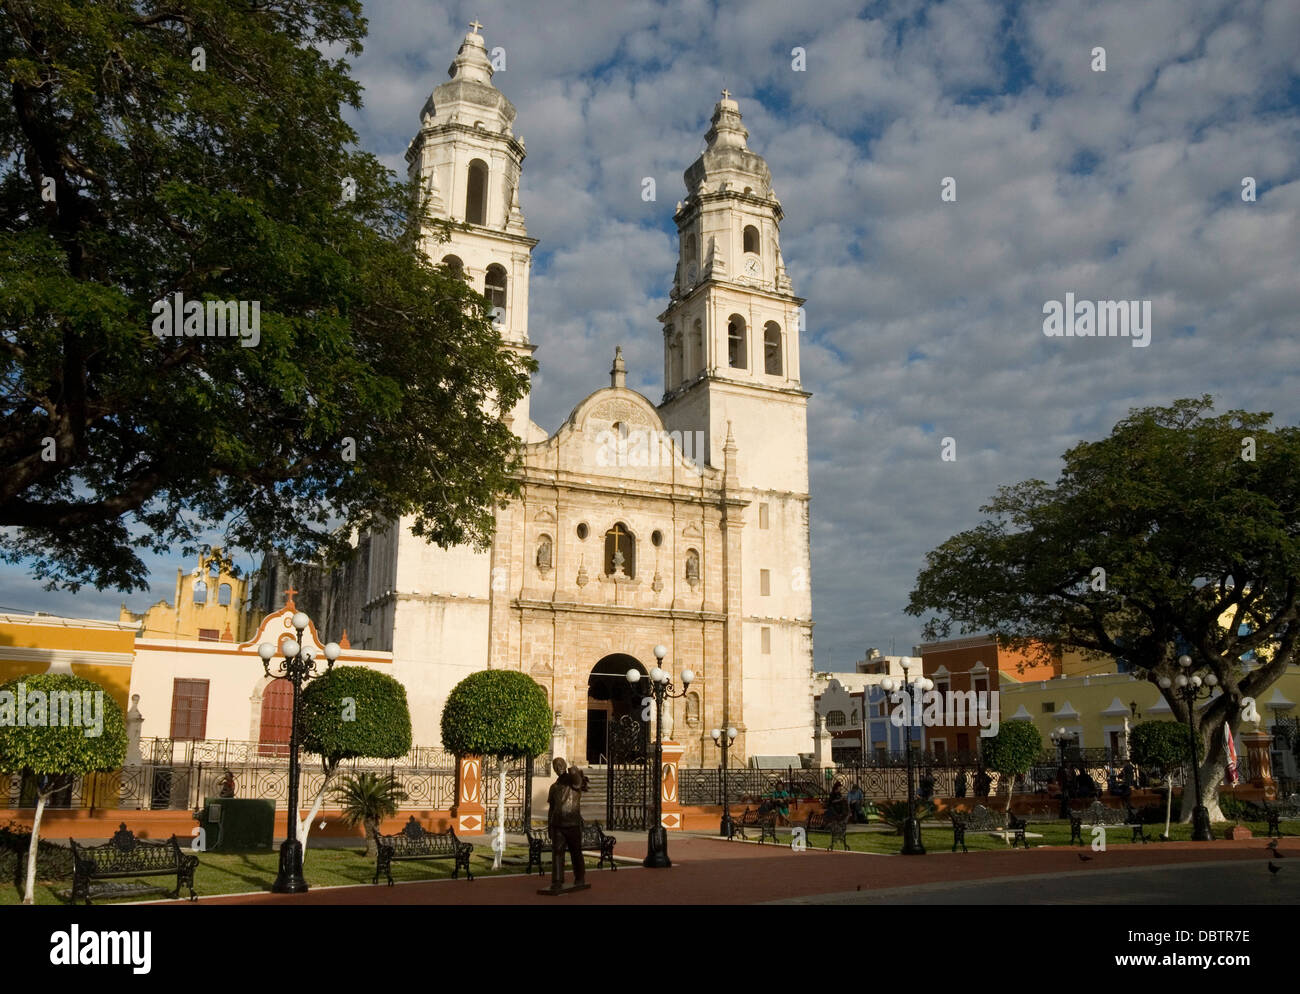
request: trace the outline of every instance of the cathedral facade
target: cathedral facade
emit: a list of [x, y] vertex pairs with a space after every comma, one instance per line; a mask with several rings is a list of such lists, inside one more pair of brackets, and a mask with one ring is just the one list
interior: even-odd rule
[[[610, 722], [644, 709], [623, 675], [630, 669], [650, 670], [658, 644], [680, 691], [683, 670], [696, 675], [685, 696], [674, 701], [664, 730], [684, 746], [687, 766], [717, 764], [711, 728], [738, 728], [733, 757], [790, 756], [813, 749], [813, 714], [806, 394], [799, 379], [800, 298], [794, 296], [779, 248], [780, 209], [764, 159], [748, 149], [738, 107], [725, 91], [715, 108], [703, 153], [684, 173], [688, 193], [675, 212], [680, 254], [663, 324], [665, 392], [658, 405], [627, 387], [621, 349], [614, 355], [609, 381], [580, 401], [553, 435], [532, 422], [526, 397], [510, 415], [522, 445], [521, 496], [499, 511], [492, 549], [441, 549], [411, 535], [406, 522], [360, 538], [355, 561], [336, 578], [330, 614], [358, 648], [393, 652], [394, 673], [407, 687], [418, 743], [438, 743], [441, 706], [458, 680], [485, 667], [527, 672], [545, 689], [572, 758], [601, 763]], [[467, 34], [444, 82], [432, 92], [406, 159], [434, 215], [467, 224], [448, 241], [426, 241], [431, 259], [460, 273], [490, 299], [505, 348], [529, 354], [528, 291], [532, 248], [518, 197], [525, 143], [513, 134], [515, 108], [496, 87], [482, 35]]]

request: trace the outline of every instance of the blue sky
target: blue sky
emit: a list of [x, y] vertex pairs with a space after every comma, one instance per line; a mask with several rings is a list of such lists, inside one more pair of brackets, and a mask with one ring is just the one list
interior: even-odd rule
[[[1211, 392], [1222, 409], [1271, 410], [1282, 424], [1300, 414], [1300, 181], [1300, 5], [1284, 2], [1115, 2], [791, 4], [783, 0], [586, 3], [544, 0], [463, 4], [389, 0], [368, 5], [371, 35], [354, 71], [366, 88], [366, 107], [352, 118], [362, 144], [399, 172], [423, 102], [445, 74], [470, 20], [480, 19], [488, 48], [503, 47], [508, 65], [493, 80], [519, 109], [514, 131], [528, 142], [520, 200], [536, 249], [529, 330], [542, 368], [534, 382], [533, 419], [553, 432], [579, 399], [605, 382], [614, 345], [623, 345], [631, 385], [657, 402], [662, 394], [661, 312], [675, 265], [674, 207], [723, 85], [737, 98], [753, 149], [766, 157], [785, 212], [781, 247], [797, 293], [809, 299], [801, 365], [809, 402], [816, 666], [848, 669], [868, 645], [905, 652], [919, 638], [920, 622], [901, 613], [926, 551], [979, 521], [978, 509], [1002, 483], [1057, 476], [1062, 452], [1081, 439], [1102, 437], [1131, 408]], [[1043, 304], [1070, 291], [1080, 299], [1150, 299], [1154, 325], [1147, 349], [1126, 339], [1058, 339], [1042, 335]], [[0, 606], [113, 617], [121, 594], [47, 594], [15, 567], [0, 570]], [[177, 562], [159, 559], [153, 591], [127, 598], [135, 610], [171, 593]], [[656, 178], [658, 200], [641, 201], [643, 176]], [[956, 179], [957, 202], [940, 202], [941, 181]], [[1255, 177], [1258, 201], [1242, 202], [1241, 180]], [[956, 461], [940, 460], [942, 438], [956, 439]], [[792, 48], [806, 50], [806, 72], [791, 70]], [[1105, 48], [1106, 71], [1092, 71], [1093, 48]]]

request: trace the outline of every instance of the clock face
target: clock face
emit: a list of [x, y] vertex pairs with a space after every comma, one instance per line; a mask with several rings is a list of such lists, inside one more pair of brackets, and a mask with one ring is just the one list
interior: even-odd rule
[[747, 257], [744, 266], [744, 270], [747, 275], [754, 277], [758, 276], [760, 272], [760, 260], [755, 256], [752, 255]]

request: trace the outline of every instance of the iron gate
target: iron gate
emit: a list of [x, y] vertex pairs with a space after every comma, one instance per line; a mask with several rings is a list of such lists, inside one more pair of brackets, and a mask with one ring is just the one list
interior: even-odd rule
[[648, 723], [640, 722], [635, 715], [624, 715], [607, 726], [607, 771], [606, 830], [643, 830], [648, 829], [652, 764], [649, 748]]

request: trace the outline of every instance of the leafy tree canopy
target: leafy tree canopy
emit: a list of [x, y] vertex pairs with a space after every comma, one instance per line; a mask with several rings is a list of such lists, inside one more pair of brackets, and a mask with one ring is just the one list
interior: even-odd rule
[[[83, 774], [118, 769], [125, 759], [127, 741], [124, 719], [120, 706], [102, 686], [84, 678], [67, 674], [30, 674], [17, 677], [0, 687], [0, 771], [15, 772], [28, 769], [38, 774], [53, 775]], [[20, 700], [27, 704], [25, 724], [17, 725], [15, 710]], [[64, 724], [78, 713], [72, 710], [72, 694], [79, 698], [80, 724]], [[43, 697], [45, 705], [43, 718], [31, 711]], [[59, 724], [50, 724], [56, 711]], [[34, 717], [44, 724], [32, 724]]]
[[[1033, 640], [1049, 653], [1068, 645], [1124, 659], [1148, 680], [1177, 677], [1179, 654], [1190, 654], [1196, 671], [1215, 673], [1224, 692], [1195, 716], [1203, 730], [1237, 724], [1244, 697], [1261, 695], [1295, 658], [1300, 587], [1300, 428], [1270, 428], [1271, 414], [1234, 411], [1213, 417], [1210, 396], [1134, 411], [1101, 441], [1080, 443], [1064, 455], [1064, 470], [1054, 486], [1036, 479], [1003, 488], [983, 511], [991, 519], [950, 539], [929, 554], [906, 609], [912, 615], [941, 612], [926, 623], [926, 638], [946, 638], [955, 622], [966, 632], [996, 631], [1009, 643]], [[1171, 692], [1162, 691], [1177, 717], [1186, 718], [1186, 705]], [[1262, 664], [1247, 674], [1239, 659], [1254, 651]], [[1222, 759], [1221, 744], [1210, 759]]]
[[[143, 588], [148, 574], [137, 550], [194, 552], [203, 532], [222, 524], [227, 546], [280, 548], [291, 560], [343, 553], [349, 533], [410, 515], [414, 532], [442, 545], [488, 542], [497, 500], [514, 489], [517, 441], [501, 417], [525, 393], [532, 361], [502, 349], [485, 300], [455, 274], [428, 264], [434, 242], [414, 189], [357, 148], [341, 111], [361, 107], [361, 89], [348, 73], [366, 30], [359, 0], [278, 0], [252, 5], [203, 0], [174, 4], [13, 0], [0, 21], [0, 70], [7, 82], [0, 117], [0, 559], [29, 560], [47, 585]], [[189, 301], [259, 305], [260, 335], [253, 337], [160, 337], [154, 303]]]
[[301, 732], [303, 748], [322, 757], [327, 763], [360, 757], [396, 759], [406, 755], [411, 750], [412, 732], [405, 687], [396, 679], [362, 666], [339, 666], [311, 681], [303, 691], [301, 699]]
[[532, 678], [522, 672], [506, 670], [485, 670], [471, 674], [455, 686], [444, 705], [441, 720], [443, 746], [457, 755], [487, 755], [505, 758], [534, 757], [546, 751], [549, 745], [552, 716], [543, 690]]
[[1029, 721], [1018, 720], [1000, 723], [997, 735], [984, 740], [981, 753], [985, 766], [1005, 776], [1014, 776], [1026, 773], [1042, 753], [1042, 738], [1036, 727]]
[[[1189, 755], [1189, 732], [1185, 724], [1166, 720], [1152, 720], [1138, 723], [1131, 731], [1130, 752], [1135, 762], [1144, 767], [1167, 772], [1187, 762]], [[1198, 741], [1198, 760], [1204, 751]]]

